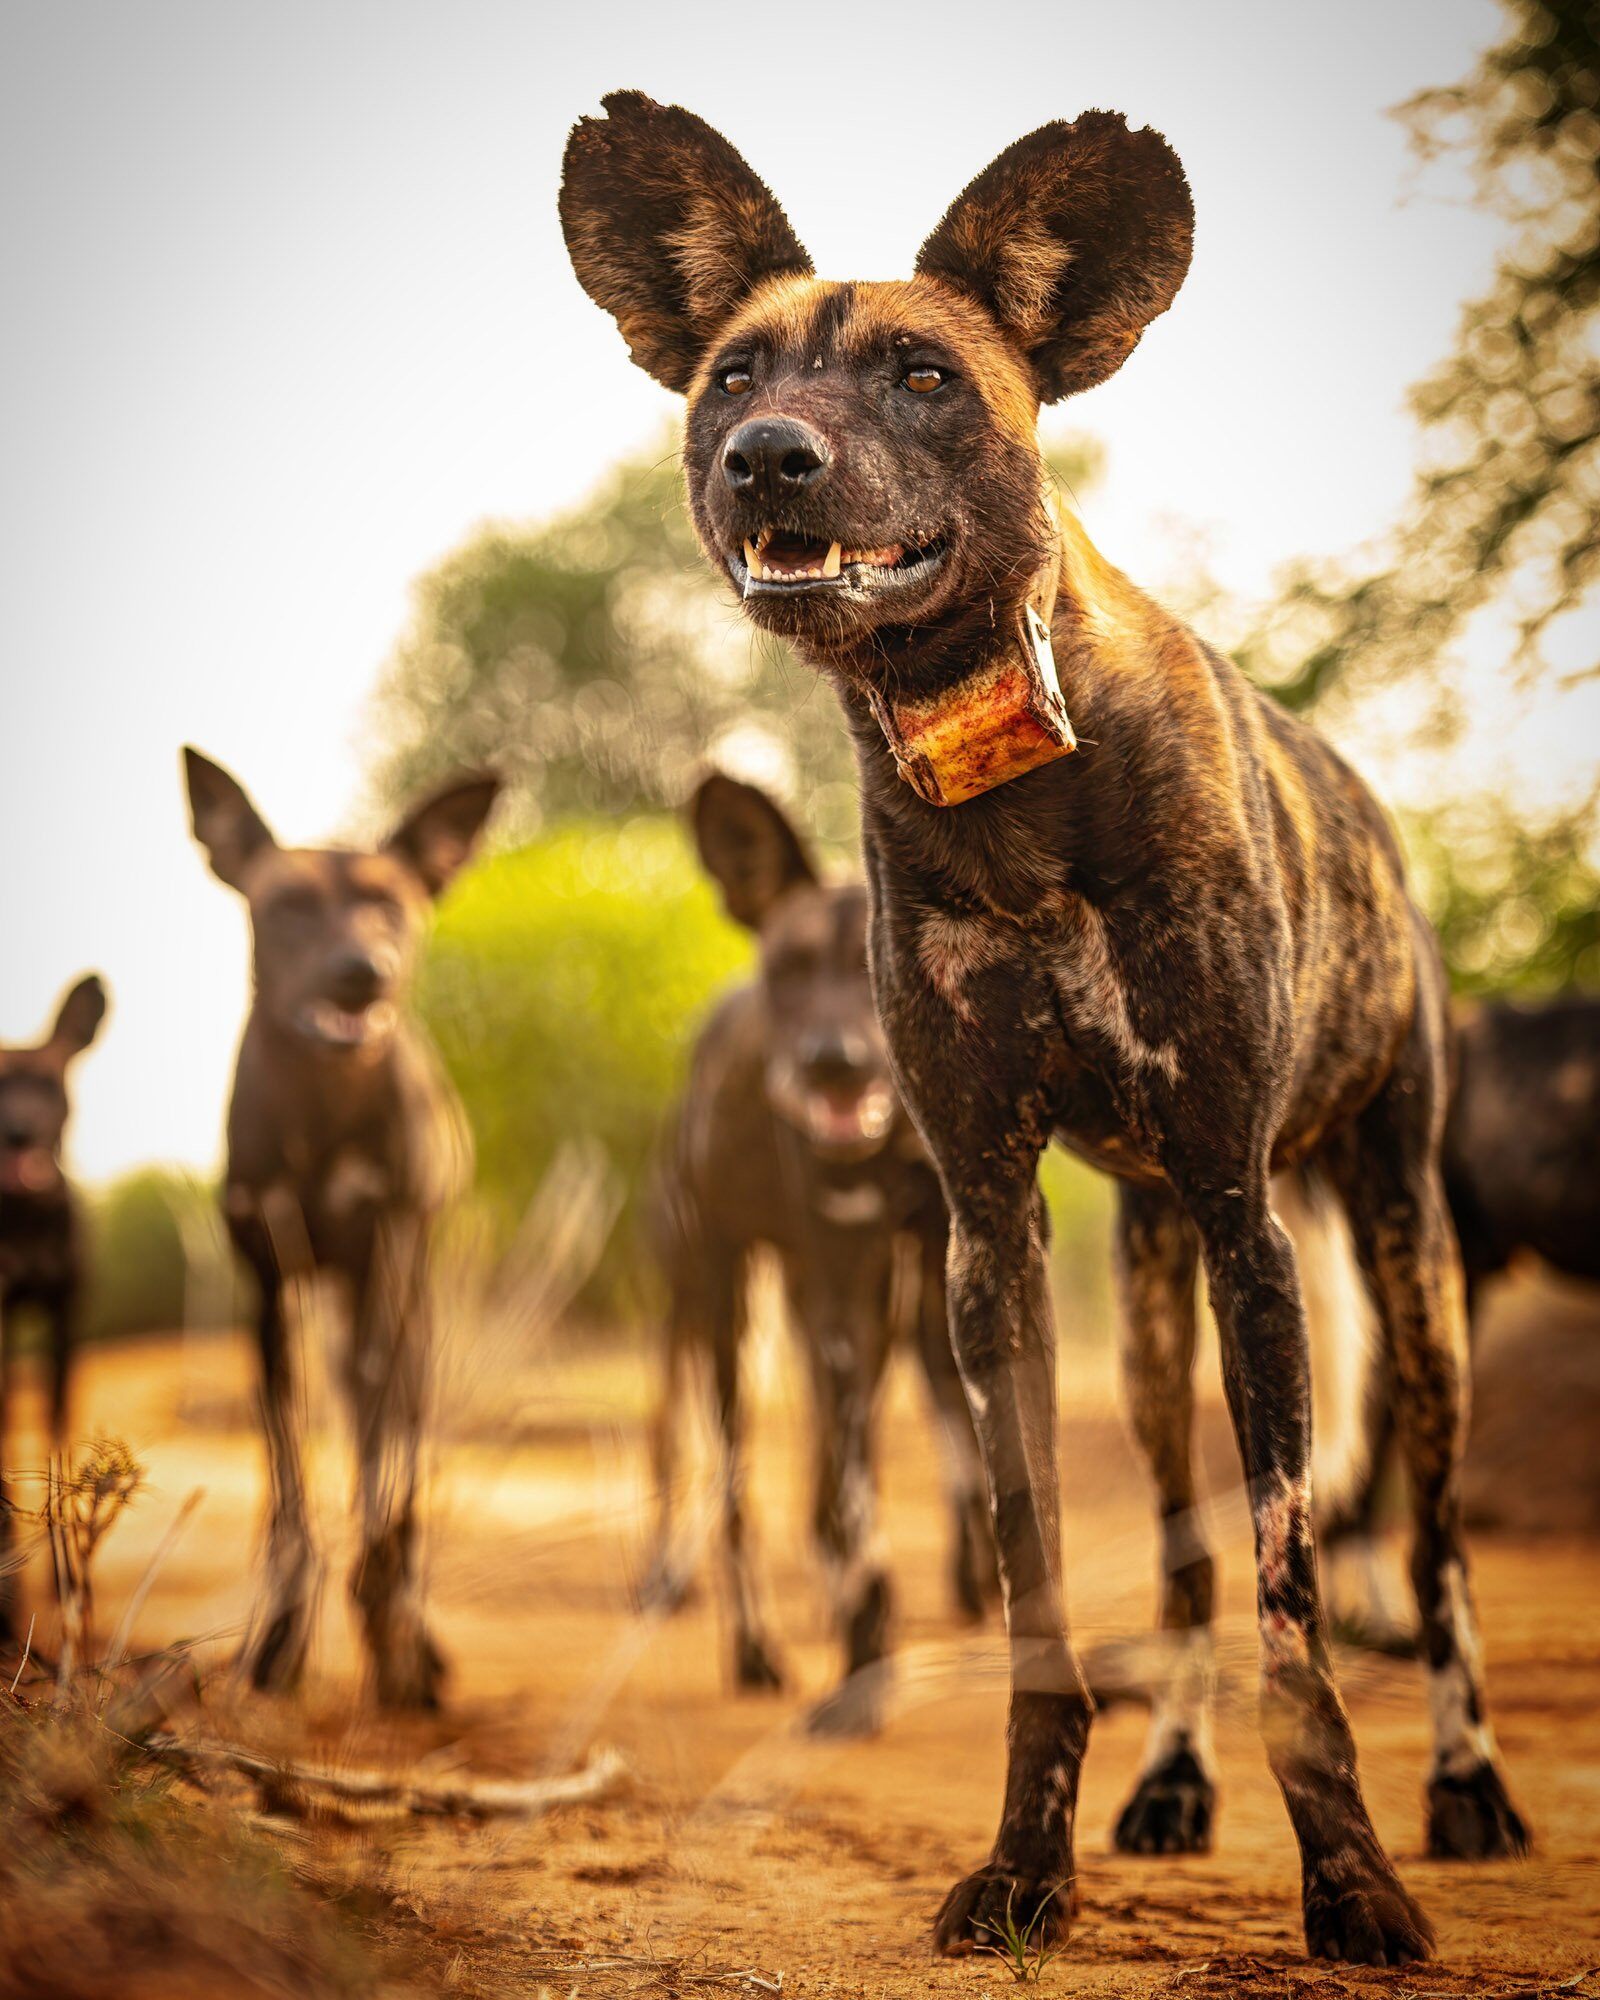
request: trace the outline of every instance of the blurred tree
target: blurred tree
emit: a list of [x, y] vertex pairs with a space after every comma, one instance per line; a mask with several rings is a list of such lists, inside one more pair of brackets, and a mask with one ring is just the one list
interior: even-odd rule
[[[511, 781], [510, 829], [528, 833], [563, 817], [679, 805], [708, 761], [722, 758], [784, 793], [820, 839], [834, 846], [854, 841], [855, 774], [845, 734], [828, 693], [782, 644], [754, 632], [716, 582], [695, 542], [683, 498], [675, 443], [664, 442], [660, 455], [624, 463], [581, 505], [547, 526], [482, 528], [415, 585], [410, 626], [383, 673], [377, 700], [377, 728], [387, 747], [374, 773], [374, 790], [386, 810], [456, 765], [493, 762]], [[1055, 471], [1069, 485], [1090, 480], [1097, 462], [1089, 446], [1069, 442], [1054, 456]]]
[[[1489, 291], [1465, 306], [1455, 350], [1412, 394], [1424, 441], [1415, 500], [1380, 566], [1363, 571], [1306, 565], [1294, 573], [1266, 621], [1238, 649], [1244, 666], [1296, 708], [1330, 694], [1433, 667], [1474, 616], [1493, 603], [1508, 609], [1518, 633], [1519, 664], [1530, 677], [1550, 670], [1543, 643], [1551, 625], [1580, 606], [1600, 575], [1600, 367], [1600, 7], [1591, 0], [1505, 0], [1509, 32], [1460, 84], [1422, 93], [1402, 108], [1424, 161], [1450, 149], [1471, 149], [1481, 200], [1505, 216], [1511, 232]], [[1434, 690], [1441, 717], [1449, 719], [1449, 680], [1441, 675]], [[1585, 671], [1596, 671], [1594, 634], [1584, 633]]]
[[1590, 829], [1586, 810], [1531, 826], [1502, 800], [1476, 799], [1445, 807], [1425, 818], [1408, 820], [1403, 827], [1417, 890], [1437, 930], [1457, 990], [1472, 994], [1552, 992], [1571, 985], [1600, 986], [1600, 874], [1584, 848]]

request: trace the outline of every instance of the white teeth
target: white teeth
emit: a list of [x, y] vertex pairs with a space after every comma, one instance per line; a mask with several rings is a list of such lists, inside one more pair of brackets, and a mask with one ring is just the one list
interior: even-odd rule
[[842, 553], [840, 544], [835, 540], [831, 544], [820, 573], [824, 579], [835, 579], [840, 575]]

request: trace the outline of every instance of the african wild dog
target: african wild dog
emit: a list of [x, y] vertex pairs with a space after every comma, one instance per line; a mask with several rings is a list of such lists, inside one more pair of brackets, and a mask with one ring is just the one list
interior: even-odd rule
[[[1470, 1329], [1483, 1287], [1523, 1255], [1531, 1255], [1567, 1277], [1600, 1282], [1600, 996], [1574, 993], [1539, 1002], [1486, 1004], [1462, 1013], [1454, 1032], [1454, 1074], [1441, 1154], [1444, 1184], [1462, 1255]], [[1356, 1634], [1386, 1648], [1410, 1648], [1411, 1634], [1387, 1607], [1379, 1549], [1379, 1500], [1393, 1453], [1394, 1405], [1389, 1374], [1381, 1364], [1348, 1380], [1364, 1405], [1350, 1426], [1352, 1450], [1335, 1469], [1319, 1530], [1330, 1557], [1359, 1594], [1340, 1605]]]
[[34, 1305], [43, 1318], [49, 1375], [48, 1400], [52, 1441], [58, 1451], [66, 1442], [71, 1369], [84, 1261], [81, 1220], [76, 1196], [63, 1171], [60, 1154], [69, 1112], [66, 1079], [70, 1063], [94, 1041], [106, 1012], [106, 989], [97, 974], [81, 978], [61, 1000], [50, 1034], [37, 1045], [0, 1048], [0, 1642], [11, 1638], [13, 1618], [12, 1503], [5, 1476], [9, 1463], [9, 1397], [15, 1341], [14, 1308]]
[[945, 1899], [936, 1940], [959, 1953], [1012, 1917], [1063, 1931], [1074, 1899], [1073, 1820], [1092, 1703], [1065, 1632], [1059, 1547], [1054, 1366], [1036, 1166], [1053, 1135], [1119, 1178], [1125, 1338], [1135, 1423], [1158, 1486], [1165, 1544], [1164, 1626], [1190, 1640], [1193, 1671], [1165, 1705], [1118, 1844], [1143, 1852], [1205, 1845], [1213, 1800], [1202, 1725], [1213, 1568], [1196, 1512], [1189, 1443], [1194, 1278], [1202, 1260], [1222, 1331], [1226, 1384], [1249, 1485], [1256, 1534], [1264, 1733], [1302, 1854], [1305, 1934], [1313, 1952], [1377, 1962], [1424, 1955], [1431, 1933], [1377, 1841], [1357, 1782], [1354, 1744], [1332, 1673], [1311, 1537], [1306, 1339], [1294, 1254], [1267, 1198], [1272, 1170], [1314, 1160], [1341, 1199], [1395, 1358], [1417, 1524], [1414, 1566], [1438, 1729], [1427, 1816], [1432, 1852], [1476, 1856], [1521, 1850], [1526, 1839], [1493, 1759], [1454, 1478], [1465, 1393], [1459, 1271], [1436, 1164], [1444, 1032], [1440, 966], [1382, 814], [1343, 762], [1113, 569], [1044, 490], [1038, 407], [1109, 378], [1176, 293], [1190, 258], [1193, 210], [1181, 167], [1161, 136], [1097, 111], [1021, 139], [972, 182], [923, 246], [910, 282], [821, 283], [774, 199], [726, 141], [689, 113], [623, 92], [570, 137], [560, 211], [579, 280], [618, 321], [638, 363], [688, 397], [685, 459], [690, 507], [703, 547], [761, 627], [790, 640], [833, 681], [857, 746], [876, 996], [900, 1090], [939, 1169], [951, 1217], [951, 1327], [989, 1475], [1013, 1665], [1006, 1796], [992, 1858]]
[[395, 1706], [434, 1706], [445, 1666], [425, 1626], [416, 1496], [431, 1366], [427, 1258], [432, 1218], [465, 1185], [471, 1158], [460, 1110], [426, 1043], [401, 1011], [430, 905], [471, 855], [499, 787], [492, 775], [466, 775], [416, 808], [377, 851], [281, 848], [236, 780], [191, 748], [183, 752], [194, 833], [218, 877], [246, 897], [252, 927], [254, 991], [237, 1061], [229, 1118], [224, 1207], [228, 1231], [258, 1280], [261, 1393], [271, 1478], [267, 1597], [246, 1654], [257, 1687], [285, 1690], [300, 1678], [312, 1636], [320, 1579], [302, 1470], [291, 1322], [292, 1286], [329, 1275], [348, 1288], [350, 1314], [340, 1373], [357, 1440], [360, 1551], [349, 1584], [361, 1615], [379, 1700]]
[[810, 1371], [815, 1431], [813, 1534], [828, 1573], [846, 1674], [843, 1687], [812, 1711], [812, 1728], [841, 1734], [878, 1726], [892, 1594], [875, 1521], [875, 1405], [900, 1313], [909, 1318], [946, 1447], [953, 1513], [953, 1588], [960, 1613], [980, 1619], [994, 1555], [981, 1467], [949, 1336], [944, 1290], [947, 1225], [937, 1178], [895, 1094], [867, 977], [867, 893], [858, 884], [824, 884], [789, 820], [760, 790], [715, 773], [700, 783], [690, 810], [699, 853], [731, 916], [759, 937], [760, 972], [723, 999], [696, 1043], [687, 1090], [670, 1128], [660, 1181], [658, 1231], [669, 1290], [665, 1396], [655, 1433], [660, 1532], [646, 1600], [673, 1605], [686, 1587], [673, 1525], [674, 1452], [683, 1377], [696, 1350], [710, 1359], [720, 1435], [723, 1530], [735, 1625], [735, 1677], [744, 1688], [780, 1687], [782, 1677], [762, 1620], [745, 1531], [739, 1374], [749, 1266], [761, 1246], [778, 1253], [790, 1312]]

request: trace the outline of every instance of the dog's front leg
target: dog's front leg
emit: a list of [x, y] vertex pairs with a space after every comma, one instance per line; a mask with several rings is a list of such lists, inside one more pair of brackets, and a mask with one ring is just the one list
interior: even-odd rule
[[362, 1617], [378, 1700], [396, 1708], [430, 1708], [439, 1705], [446, 1665], [426, 1626], [417, 1510], [432, 1365], [432, 1326], [427, 1284], [427, 1231], [424, 1219], [407, 1214], [379, 1223], [358, 1292], [345, 1378], [357, 1442], [357, 1493], [361, 1546], [349, 1585]]
[[1261, 1715], [1269, 1760], [1284, 1797], [1301, 1852], [1304, 1921], [1308, 1950], [1314, 1955], [1379, 1964], [1425, 1958], [1432, 1949], [1431, 1927], [1396, 1875], [1374, 1832], [1357, 1778], [1355, 1745], [1334, 1678], [1315, 1563], [1310, 1492], [1310, 1388], [1307, 1332], [1293, 1249], [1269, 1206], [1265, 1160], [1231, 1175], [1221, 1171], [1214, 1146], [1198, 1179], [1178, 1188], [1200, 1236], [1209, 1290], [1221, 1333], [1224, 1379], [1249, 1489], [1256, 1549], [1258, 1610], [1262, 1658]]
[[851, 1242], [851, 1232], [839, 1231], [802, 1266], [789, 1272], [791, 1308], [804, 1334], [812, 1381], [815, 1435], [813, 1534], [828, 1579], [835, 1622], [844, 1656], [842, 1686], [813, 1707], [806, 1722], [814, 1734], [850, 1736], [872, 1734], [882, 1725], [892, 1593], [878, 1524], [875, 1473], [875, 1407], [888, 1349], [888, 1273], [885, 1244]]
[[[1064, 1937], [1076, 1902], [1073, 1838], [1080, 1770], [1093, 1707], [1088, 1689], [1066, 1634], [1061, 1578], [1054, 1337], [1047, 1290], [1044, 1217], [1036, 1170], [1052, 1124], [1044, 1089], [1054, 1017], [1048, 996], [1019, 964], [1001, 962], [998, 946], [957, 966], [948, 951], [949, 922], [935, 915], [921, 924], [921, 948], [906, 914], [880, 899], [874, 915], [873, 960], [876, 994], [901, 1090], [939, 1171], [951, 1217], [947, 1275], [952, 1342], [985, 1465], [1007, 1630], [1011, 1677], [1005, 1798], [990, 1861], [950, 1891], [935, 1923], [935, 1945], [951, 1956], [998, 1944], [1010, 1924], [1034, 1940]], [[928, 970], [930, 922], [944, 977], [938, 987]]]
[[258, 1249], [247, 1251], [259, 1283], [258, 1339], [261, 1374], [261, 1411], [267, 1446], [270, 1493], [264, 1598], [245, 1654], [252, 1685], [268, 1692], [292, 1691], [303, 1674], [315, 1628], [323, 1572], [313, 1541], [303, 1464], [303, 1415], [292, 1350], [292, 1329], [286, 1313], [283, 1281], [274, 1252], [264, 1237]]

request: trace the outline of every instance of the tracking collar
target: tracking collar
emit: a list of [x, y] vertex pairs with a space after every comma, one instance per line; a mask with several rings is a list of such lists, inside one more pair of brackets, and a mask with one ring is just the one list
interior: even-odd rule
[[900, 775], [925, 802], [938, 807], [959, 804], [1075, 751], [1077, 742], [1061, 691], [1053, 655], [1050, 622], [1057, 594], [1062, 549], [1060, 523], [1053, 493], [1045, 492], [1044, 506], [1051, 525], [1050, 550], [999, 645], [973, 665], [957, 684], [923, 698], [890, 697], [873, 687], [868, 698]]

